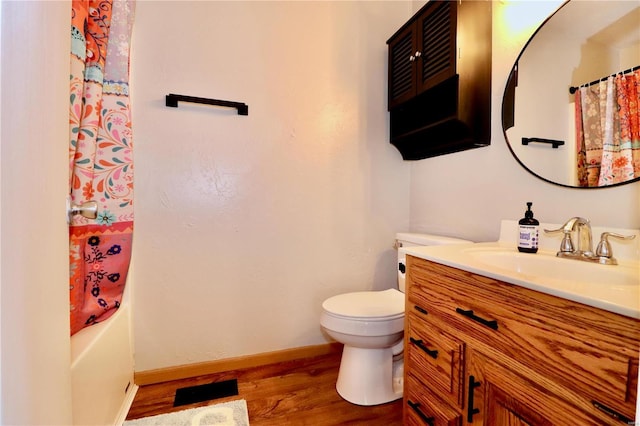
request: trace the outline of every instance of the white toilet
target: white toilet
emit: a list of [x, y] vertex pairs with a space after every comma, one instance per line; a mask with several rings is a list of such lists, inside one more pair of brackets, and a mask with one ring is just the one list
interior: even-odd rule
[[[324, 301], [322, 305], [321, 325], [328, 335], [344, 345], [336, 388], [341, 397], [354, 404], [366, 406], [375, 405], [393, 401], [402, 397], [403, 383], [403, 340], [405, 305], [405, 254], [399, 248], [398, 253], [398, 289], [394, 288], [382, 291], [368, 291], [347, 293], [331, 297]], [[447, 237], [424, 234], [398, 233], [396, 247], [418, 246], [468, 243], [471, 241]]]

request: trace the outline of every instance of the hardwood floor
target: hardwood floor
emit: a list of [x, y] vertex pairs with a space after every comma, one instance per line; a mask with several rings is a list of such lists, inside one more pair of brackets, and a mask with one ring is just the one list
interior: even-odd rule
[[[251, 426], [268, 426], [303, 425], [322, 426], [355, 425], [387, 426], [402, 425], [402, 400], [376, 406], [364, 407], [351, 404], [343, 400], [336, 392], [335, 387], [341, 354], [339, 352], [323, 356], [209, 375], [163, 383], [142, 386], [138, 391], [126, 420], [198, 407], [236, 399], [246, 399]], [[173, 407], [175, 391], [180, 388], [222, 381], [236, 378], [238, 382], [238, 395], [195, 404]]]

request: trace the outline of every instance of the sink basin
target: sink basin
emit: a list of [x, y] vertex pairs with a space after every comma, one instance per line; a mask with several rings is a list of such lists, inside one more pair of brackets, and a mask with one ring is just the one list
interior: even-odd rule
[[571, 282], [590, 283], [596, 283], [608, 286], [627, 286], [640, 284], [640, 273], [637, 267], [633, 267], [629, 265], [603, 265], [571, 259], [557, 258], [554, 253], [539, 253], [535, 254], [521, 253], [513, 249], [499, 248], [471, 248], [465, 250], [466, 254], [479, 263], [495, 268], [522, 275], [524, 279], [528, 277], [546, 278], [554, 281], [559, 280]]

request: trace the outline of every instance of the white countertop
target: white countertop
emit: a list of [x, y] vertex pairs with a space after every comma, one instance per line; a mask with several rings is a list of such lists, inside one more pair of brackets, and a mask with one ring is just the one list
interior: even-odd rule
[[[567, 299], [626, 316], [640, 319], [640, 262], [634, 259], [619, 259], [619, 265], [604, 265], [569, 259], [563, 259], [555, 257], [556, 251], [540, 249], [537, 254], [520, 253], [513, 242], [501, 240], [497, 242], [451, 245], [404, 247], [400, 249], [406, 254], [506, 282], [533, 290]], [[567, 269], [580, 268], [578, 278], [565, 274], [546, 273], [545, 268], [540, 268], [540, 273], [531, 273], [531, 267], [523, 272], [515, 268], [502, 267], [485, 263], [473, 254], [478, 252], [495, 253], [508, 257], [513, 253], [514, 258], [519, 258], [529, 265], [544, 264], [548, 262], [555, 267]]]

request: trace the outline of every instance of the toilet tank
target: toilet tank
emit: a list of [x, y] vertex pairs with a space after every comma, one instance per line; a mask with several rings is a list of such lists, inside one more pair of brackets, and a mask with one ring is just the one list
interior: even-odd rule
[[470, 243], [473, 241], [456, 238], [430, 234], [408, 233], [396, 233], [396, 244], [398, 260], [397, 265], [398, 271], [398, 288], [401, 292], [405, 293], [405, 276], [406, 270], [405, 263], [406, 255], [401, 247], [423, 246], [458, 244]]

